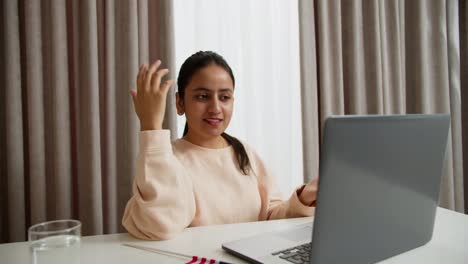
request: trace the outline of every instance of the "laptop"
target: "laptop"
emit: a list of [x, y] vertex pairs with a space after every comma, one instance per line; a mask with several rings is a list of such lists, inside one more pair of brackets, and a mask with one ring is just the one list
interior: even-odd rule
[[331, 117], [326, 120], [320, 163], [320, 177], [316, 211], [313, 223], [298, 226], [285, 230], [258, 235], [222, 244], [222, 248], [228, 252], [252, 263], [374, 263], [423, 245], [431, 239], [433, 230], [450, 122], [450, 115], [419, 115], [368, 116], [341, 116]]

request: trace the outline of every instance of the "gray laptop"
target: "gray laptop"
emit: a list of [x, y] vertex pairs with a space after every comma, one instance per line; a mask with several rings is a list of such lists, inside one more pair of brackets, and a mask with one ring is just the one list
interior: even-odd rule
[[315, 222], [286, 230], [263, 234], [223, 244], [222, 249], [253, 263], [373, 263], [423, 245], [431, 239], [432, 235], [446, 148], [450, 119], [448, 115], [396, 115], [392, 116], [354, 116], [332, 117], [326, 120], [320, 163], [320, 177]]

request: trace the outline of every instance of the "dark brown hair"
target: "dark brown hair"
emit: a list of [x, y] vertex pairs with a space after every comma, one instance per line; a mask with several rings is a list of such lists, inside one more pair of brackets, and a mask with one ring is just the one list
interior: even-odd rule
[[[230, 76], [234, 86], [235, 84], [235, 79], [232, 70], [223, 57], [216, 53], [211, 51], [200, 51], [188, 57], [182, 65], [178, 76], [177, 83], [179, 96], [183, 101], [185, 94], [185, 89], [193, 76], [197, 71], [209, 65], [214, 64], [223, 68]], [[249, 158], [243, 145], [238, 139], [223, 132], [221, 136], [233, 147], [238, 163], [239, 168], [243, 174], [247, 175], [251, 167]], [[188, 126], [186, 122], [183, 134], [185, 136], [188, 131]]]

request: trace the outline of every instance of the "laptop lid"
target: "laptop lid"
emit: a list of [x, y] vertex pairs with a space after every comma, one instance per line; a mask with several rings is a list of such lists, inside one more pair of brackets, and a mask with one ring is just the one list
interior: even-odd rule
[[353, 116], [331, 117], [326, 120], [320, 163], [320, 179], [311, 253], [311, 263], [371, 263], [384, 259], [425, 244], [431, 239], [434, 225], [435, 213], [438, 202], [440, 183], [444, 160], [450, 121], [449, 115], [399, 115], [397, 116]]
[[326, 120], [320, 162], [320, 175], [318, 199], [313, 231], [305, 231], [306, 227], [297, 227], [277, 232], [270, 232], [222, 244], [223, 249], [252, 263], [291, 263], [271, 253], [278, 250], [290, 248], [307, 242], [313, 232], [313, 239], [311, 248], [310, 263], [372, 263], [398, 254], [424, 244], [429, 241], [432, 235], [450, 121], [449, 115], [395, 115], [393, 116], [352, 116], [332, 117]]

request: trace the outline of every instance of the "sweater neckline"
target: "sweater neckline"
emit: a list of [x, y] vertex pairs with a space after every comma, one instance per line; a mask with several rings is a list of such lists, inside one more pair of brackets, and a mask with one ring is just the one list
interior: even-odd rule
[[183, 138], [178, 139], [185, 144], [197, 149], [207, 151], [218, 152], [222, 152], [228, 150], [230, 150], [232, 147], [232, 145], [229, 145], [225, 147], [221, 148], [210, 148], [204, 147], [194, 144]]

